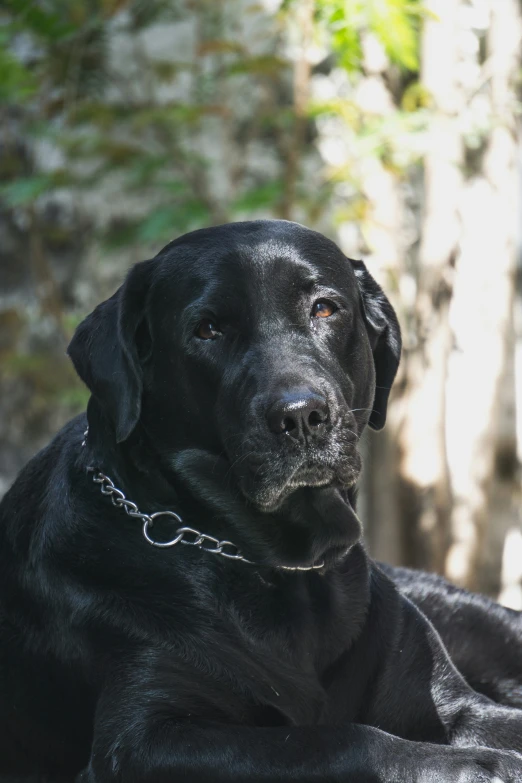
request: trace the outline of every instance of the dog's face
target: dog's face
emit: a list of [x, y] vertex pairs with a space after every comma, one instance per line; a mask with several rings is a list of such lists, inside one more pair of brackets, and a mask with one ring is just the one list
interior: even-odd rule
[[156, 258], [133, 267], [123, 287], [80, 325], [69, 350], [77, 370], [107, 414], [119, 443], [126, 440], [139, 423], [167, 465], [174, 468], [180, 454], [189, 449], [203, 450], [227, 460], [229, 470], [244, 497], [258, 509], [269, 512], [278, 508], [298, 487], [348, 487], [356, 481], [361, 466], [356, 444], [367, 421], [376, 429], [384, 425], [387, 397], [399, 361], [400, 335], [394, 311], [361, 262], [350, 262], [330, 240], [297, 224], [284, 221], [257, 221], [225, 225], [189, 234], [169, 244]]

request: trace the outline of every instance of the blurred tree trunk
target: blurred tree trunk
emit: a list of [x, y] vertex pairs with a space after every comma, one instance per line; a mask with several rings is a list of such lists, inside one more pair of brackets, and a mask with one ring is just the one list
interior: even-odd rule
[[313, 40], [313, 18], [315, 7], [315, 0], [302, 0], [296, 7], [296, 27], [300, 34], [299, 51], [294, 62], [293, 85], [293, 130], [285, 139], [286, 143], [282, 152], [286, 162], [284, 174], [284, 184], [282, 196], [277, 215], [283, 219], [292, 220], [297, 192], [298, 178], [305, 140], [307, 120], [307, 109], [309, 101], [311, 66], [309, 58], [309, 49]]
[[[488, 0], [490, 21], [486, 42], [488, 53], [475, 87], [463, 87], [459, 74], [461, 67], [476, 67], [478, 55], [462, 47], [462, 0], [431, 0], [426, 4], [435, 16], [424, 24], [422, 44], [422, 82], [432, 96], [434, 117], [430, 120], [430, 144], [424, 160], [423, 207], [420, 248], [413, 264], [417, 292], [409, 304], [400, 290], [395, 302], [402, 310], [402, 323], [406, 326], [404, 358], [392, 399], [386, 431], [369, 441], [370, 475], [366, 477], [365, 495], [369, 545], [376, 557], [435, 570], [468, 587], [496, 594], [501, 586], [501, 560], [512, 575], [502, 577], [502, 587], [513, 583], [513, 564], [506, 547], [522, 541], [516, 508], [520, 500], [520, 466], [517, 457], [513, 322], [519, 185], [515, 87], [520, 58], [521, 25], [517, 0]], [[494, 120], [481, 148], [468, 155], [461, 117], [477, 93]], [[376, 274], [389, 293], [393, 270], [398, 280], [404, 279], [404, 264], [395, 253], [389, 275]], [[368, 194], [378, 209], [380, 195]]]
[[422, 45], [422, 81], [433, 97], [434, 111], [430, 133], [430, 147], [424, 161], [424, 213], [417, 271], [417, 292], [412, 314], [417, 343], [405, 351], [404, 384], [399, 406], [396, 435], [399, 451], [397, 498], [400, 522], [403, 527], [403, 559], [411, 565], [443, 570], [452, 500], [445, 437], [446, 403], [445, 387], [452, 340], [449, 318], [453, 272], [458, 240], [457, 207], [461, 186], [462, 144], [454, 117], [458, 104], [456, 80], [458, 2], [431, 0], [426, 4], [435, 16], [424, 25]]
[[453, 422], [459, 424], [459, 441], [450, 447], [455, 464], [453, 472], [456, 496], [451, 525], [452, 541], [446, 564], [446, 573], [452, 579], [469, 587], [495, 592], [499, 590], [502, 543], [514, 518], [514, 496], [516, 492], [516, 442], [513, 320], [517, 243], [517, 227], [519, 198], [517, 125], [515, 119], [515, 85], [520, 65], [521, 20], [518, 0], [490, 0], [490, 23], [487, 41], [487, 58], [483, 66], [483, 81], [487, 86], [493, 122], [480, 167], [467, 182], [462, 197], [460, 215], [462, 226], [461, 250], [456, 270], [453, 326], [459, 351], [448, 388], [452, 407], [448, 421], [450, 431]]

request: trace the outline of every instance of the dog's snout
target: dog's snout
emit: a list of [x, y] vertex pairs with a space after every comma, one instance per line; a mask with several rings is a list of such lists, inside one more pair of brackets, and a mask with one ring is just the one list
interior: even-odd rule
[[314, 391], [298, 389], [286, 393], [270, 406], [267, 415], [268, 428], [276, 434], [285, 433], [296, 440], [300, 439], [304, 436], [312, 436], [319, 433], [329, 418], [329, 408], [326, 398]]

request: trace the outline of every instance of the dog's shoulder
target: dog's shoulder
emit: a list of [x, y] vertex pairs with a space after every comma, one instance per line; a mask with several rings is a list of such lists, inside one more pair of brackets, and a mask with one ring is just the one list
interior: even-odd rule
[[[18, 541], [24, 530], [29, 531], [44, 513], [53, 492], [67, 492], [68, 468], [74, 462], [83, 438], [82, 434], [86, 427], [86, 414], [80, 414], [66, 424], [49, 443], [34, 456], [24, 467], [0, 503], [0, 539], [6, 544]], [[2, 552], [6, 547], [1, 547]]]

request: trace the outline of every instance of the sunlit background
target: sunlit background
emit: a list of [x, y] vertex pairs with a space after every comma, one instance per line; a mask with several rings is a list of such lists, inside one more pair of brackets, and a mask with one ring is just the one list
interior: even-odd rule
[[385, 432], [364, 436], [365, 471], [359, 502], [370, 550], [379, 558], [439, 571], [458, 583], [493, 594], [511, 606], [522, 608], [522, 270], [520, 260], [522, 157], [520, 142], [521, 10], [517, 0], [133, 0], [5, 0], [0, 15], [0, 492], [5, 491], [21, 466], [68, 418], [84, 408], [87, 396], [65, 357], [65, 347], [77, 322], [116, 288], [132, 263], [154, 255], [167, 241], [188, 230], [222, 222], [268, 216], [294, 219], [327, 234], [350, 256], [363, 259], [394, 302], [403, 327], [405, 350]]

